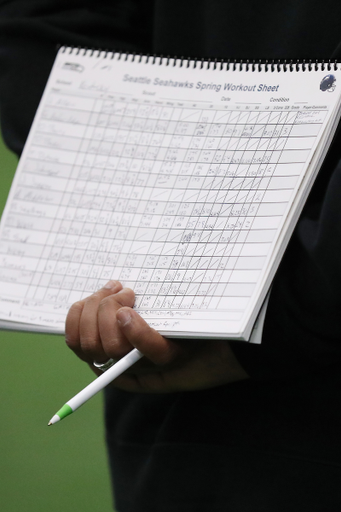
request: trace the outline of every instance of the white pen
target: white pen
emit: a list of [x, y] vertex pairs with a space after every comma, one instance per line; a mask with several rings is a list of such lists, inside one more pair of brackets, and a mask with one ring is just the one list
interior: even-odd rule
[[122, 358], [76, 395], [63, 405], [63, 406], [52, 418], [47, 425], [52, 425], [58, 422], [62, 419], [71, 414], [82, 405], [96, 394], [107, 386], [111, 382], [144, 356], [138, 349], [134, 349]]

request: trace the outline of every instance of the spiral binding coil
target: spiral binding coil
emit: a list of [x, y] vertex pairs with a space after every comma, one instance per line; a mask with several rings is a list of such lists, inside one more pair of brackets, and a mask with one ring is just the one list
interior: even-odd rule
[[182, 57], [144, 54], [138, 54], [133, 52], [129, 52], [88, 48], [69, 46], [61, 46], [59, 49], [60, 52], [72, 55], [87, 55], [91, 57], [98, 58], [124, 60], [141, 63], [150, 63], [154, 65], [185, 67], [189, 67], [222, 71], [233, 70], [231, 71], [272, 72], [327, 71], [338, 70], [339, 61], [325, 60], [281, 60], [247, 60], [213, 59], [215, 60], [208, 59], [188, 58]]

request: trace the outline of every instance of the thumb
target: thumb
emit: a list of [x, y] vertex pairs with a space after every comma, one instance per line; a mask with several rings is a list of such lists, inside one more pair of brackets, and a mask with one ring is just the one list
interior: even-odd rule
[[116, 318], [121, 332], [132, 345], [143, 353], [145, 357], [157, 365], [163, 366], [172, 362], [182, 351], [180, 345], [160, 335], [155, 329], [151, 328], [143, 318], [135, 311], [128, 307], [123, 307], [116, 312]]

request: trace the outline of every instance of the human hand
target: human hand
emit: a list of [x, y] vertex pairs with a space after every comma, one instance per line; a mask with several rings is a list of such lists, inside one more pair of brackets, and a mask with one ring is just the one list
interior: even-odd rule
[[82, 360], [88, 362], [97, 375], [102, 374], [92, 366], [93, 361], [104, 362], [110, 358], [119, 359], [135, 347], [143, 353], [145, 357], [111, 383], [118, 388], [128, 391], [139, 392], [165, 392], [186, 391], [210, 388], [231, 382], [247, 378], [248, 376], [235, 357], [227, 341], [223, 340], [191, 340], [185, 339], [177, 340], [165, 338], [147, 324], [133, 308], [135, 296], [131, 289], [125, 288], [118, 281], [110, 281], [106, 286], [89, 297], [76, 303], [70, 308], [66, 321], [66, 343]]

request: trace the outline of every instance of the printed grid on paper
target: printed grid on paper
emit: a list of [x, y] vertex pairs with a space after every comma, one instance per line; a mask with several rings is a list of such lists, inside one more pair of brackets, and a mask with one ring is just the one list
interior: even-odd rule
[[136, 307], [142, 311], [184, 310], [216, 313], [225, 310], [225, 318], [240, 319], [251, 297], [276, 235], [279, 224], [291, 198], [304, 163], [314, 143], [326, 113], [323, 109], [304, 112], [249, 105], [213, 108], [190, 103], [179, 106], [121, 98], [107, 100], [54, 91], [47, 99], [24, 163], [0, 242], [0, 278], [8, 296], [24, 297], [23, 310], [49, 313], [67, 310], [70, 304], [94, 292], [110, 279], [117, 279], [135, 290], [137, 296]]

